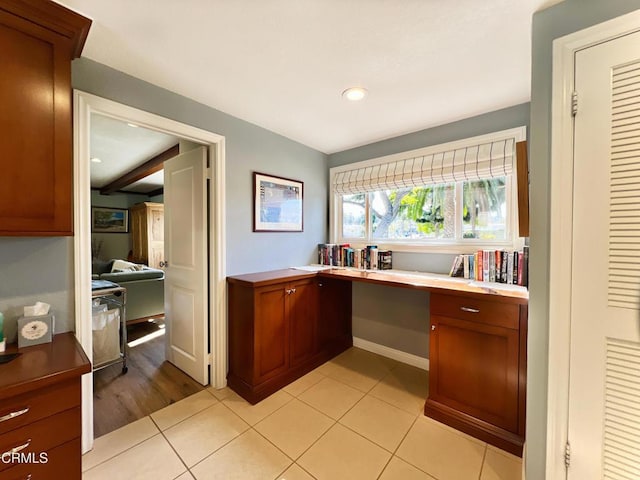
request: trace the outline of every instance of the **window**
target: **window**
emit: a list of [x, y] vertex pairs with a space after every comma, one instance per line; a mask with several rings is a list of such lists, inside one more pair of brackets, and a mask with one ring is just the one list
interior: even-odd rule
[[471, 247], [475, 248], [495, 246], [517, 248], [516, 222], [515, 161], [515, 142], [524, 139], [524, 127], [447, 145], [442, 145], [331, 169], [333, 204], [331, 211], [332, 243], [375, 244], [398, 250], [438, 250], [463, 251]]

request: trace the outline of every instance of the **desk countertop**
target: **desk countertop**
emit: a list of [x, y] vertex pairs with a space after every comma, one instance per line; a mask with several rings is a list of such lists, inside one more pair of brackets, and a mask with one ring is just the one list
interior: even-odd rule
[[528, 300], [528, 290], [521, 286], [487, 282], [480, 282], [468, 279], [456, 278], [441, 274], [395, 270], [372, 270], [368, 271], [346, 268], [331, 268], [313, 272], [291, 268], [285, 269], [227, 277], [230, 283], [250, 284], [255, 287], [263, 286], [286, 281], [293, 281], [316, 276], [399, 287], [408, 288], [444, 293], [461, 293], [479, 297], [487, 295], [499, 296], [515, 303], [526, 304]]

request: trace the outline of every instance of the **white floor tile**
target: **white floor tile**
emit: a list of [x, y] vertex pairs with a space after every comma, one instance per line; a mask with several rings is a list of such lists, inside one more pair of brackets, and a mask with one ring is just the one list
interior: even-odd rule
[[359, 480], [376, 479], [382, 471], [390, 458], [391, 454], [373, 443], [339, 424], [336, 424], [307, 451], [302, 456], [297, 463], [319, 480], [333, 480], [340, 479]]
[[82, 470], [85, 471], [127, 450], [159, 433], [159, 430], [149, 417], [145, 417], [100, 437], [95, 439], [93, 449], [82, 456]]
[[274, 479], [293, 462], [274, 446], [253, 430], [249, 430], [219, 450], [191, 469], [197, 480], [267, 480]]
[[179, 476], [187, 470], [185, 466], [162, 435], [159, 434], [83, 473], [83, 480], [172, 480]]
[[295, 460], [335, 423], [334, 420], [302, 402], [295, 399], [256, 425], [255, 429], [291, 458]]
[[210, 407], [166, 430], [164, 434], [186, 464], [191, 467], [248, 429], [250, 426], [220, 402]]
[[205, 390], [185, 398], [151, 414], [152, 419], [161, 430], [164, 430], [218, 402], [218, 401], [212, 394]]

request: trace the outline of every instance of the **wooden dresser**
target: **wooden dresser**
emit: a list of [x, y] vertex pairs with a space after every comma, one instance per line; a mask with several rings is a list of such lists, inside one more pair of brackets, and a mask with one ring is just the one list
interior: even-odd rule
[[[4, 458], [0, 463], [0, 478], [7, 480], [39, 479], [46, 480], [59, 479], [72, 480], [81, 478], [81, 375], [90, 372], [91, 367], [88, 359], [72, 333], [55, 334], [53, 342], [17, 350], [16, 345], [9, 345], [7, 352], [20, 351], [21, 355], [9, 363], [0, 365], [0, 454]], [[13, 452], [14, 462], [7, 462]]]

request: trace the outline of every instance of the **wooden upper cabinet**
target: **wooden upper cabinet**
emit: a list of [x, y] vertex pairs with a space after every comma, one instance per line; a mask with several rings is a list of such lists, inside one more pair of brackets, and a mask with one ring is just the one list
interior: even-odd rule
[[2, 67], [0, 78], [0, 140], [2, 151], [0, 158], [0, 235], [13, 236], [46, 236], [73, 235], [73, 178], [71, 60], [79, 56], [91, 24], [90, 20], [53, 2], [42, 0], [0, 0], [0, 56]]

